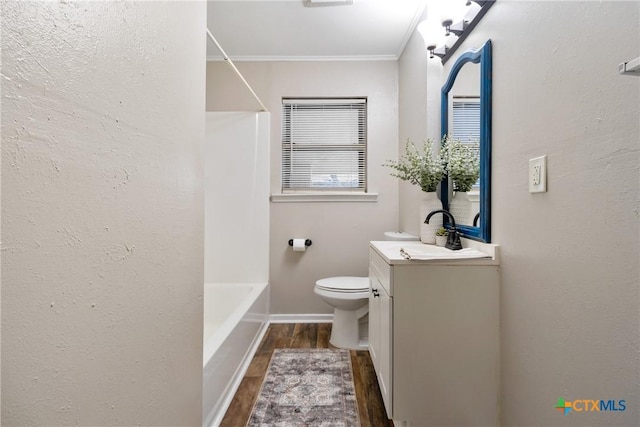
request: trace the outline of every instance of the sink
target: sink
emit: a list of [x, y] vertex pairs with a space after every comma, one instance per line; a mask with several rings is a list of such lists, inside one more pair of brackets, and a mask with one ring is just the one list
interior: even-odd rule
[[418, 254], [426, 256], [443, 257], [449, 257], [454, 256], [461, 251], [455, 251], [447, 248], [429, 244], [422, 244], [420, 245], [401, 245], [398, 249], [400, 250], [404, 248], [407, 251]]
[[435, 256], [439, 256], [451, 254], [453, 251], [444, 247], [428, 244], [424, 244], [418, 241], [408, 241], [404, 242], [398, 241], [380, 241], [375, 243], [378, 248], [384, 251], [399, 252], [402, 247], [414, 251], [418, 251], [426, 255]]
[[379, 241], [371, 242], [371, 246], [378, 252], [391, 264], [398, 264], [420, 262], [447, 262], [452, 261], [457, 264], [466, 261], [473, 263], [479, 262], [484, 263], [490, 262], [491, 263], [497, 262], [497, 245], [488, 244], [462, 239], [464, 249], [455, 251], [446, 248], [413, 241], [402, 242], [398, 241]]

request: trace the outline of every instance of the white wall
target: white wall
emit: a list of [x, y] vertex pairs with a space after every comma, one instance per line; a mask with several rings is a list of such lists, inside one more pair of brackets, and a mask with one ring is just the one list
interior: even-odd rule
[[[453, 97], [473, 97], [471, 96], [479, 97], [480, 91], [480, 64], [470, 63], [466, 63], [459, 71], [456, 77], [455, 83], [449, 92], [449, 96], [453, 99]], [[454, 64], [451, 62], [447, 62], [447, 68]], [[450, 118], [450, 127], [453, 122], [452, 118]]]
[[[2, 347], [1, 322], [0, 324], [0, 423], [1, 425], [2, 403], [2, 365], [1, 361]], [[1, 180], [2, 163], [0, 160], [0, 248], [2, 245], [2, 206], [1, 187], [2, 189]], [[1, 278], [2, 276], [2, 252], [0, 249], [0, 320], [2, 317], [2, 300], [1, 296], [2, 282]], [[2, 27], [0, 27], [0, 70], [2, 70], [3, 58], [2, 52], [4, 46], [2, 42]], [[0, 82], [0, 125], [2, 122], [2, 85]], [[3, 143], [2, 142], [2, 130], [0, 127], [0, 152], [1, 152]], [[0, 23], [2, 22], [0, 16]]]
[[[2, 189], [1, 180], [2, 163], [0, 160], [0, 248], [2, 244], [1, 240], [3, 235], [1, 230], [2, 228], [2, 206], [1, 187]], [[1, 425], [2, 403], [2, 369], [1, 356], [0, 358], [0, 423]], [[1, 311], [2, 303], [1, 294], [2, 284], [1, 275], [2, 267], [2, 251], [0, 251], [0, 320], [2, 317], [2, 309]], [[2, 27], [0, 27], [0, 70], [2, 70], [3, 57], [2, 52], [3, 48], [2, 39]], [[2, 122], [2, 107], [1, 109], [2, 101], [2, 85], [0, 82], [0, 125]], [[0, 357], [2, 353], [1, 323], [0, 324]], [[2, 149], [2, 130], [0, 127], [0, 153]]]
[[[389, 170], [380, 166], [385, 160], [397, 158], [398, 142], [398, 109], [397, 105], [398, 83], [397, 63], [393, 61], [330, 62], [238, 62], [237, 66], [271, 112], [271, 192], [280, 191], [281, 98], [288, 96], [368, 96], [368, 157], [369, 191], [379, 193], [378, 201], [374, 203], [271, 203], [270, 270], [272, 313], [329, 313], [333, 309], [312, 292], [315, 281], [324, 277], [342, 275], [366, 276], [368, 271], [368, 241], [380, 238], [385, 230], [395, 230], [398, 226], [398, 191], [397, 180], [389, 176]], [[207, 111], [246, 110], [257, 110], [257, 105], [240, 81], [224, 62], [208, 62], [207, 81]], [[293, 237], [308, 237], [314, 243], [305, 253], [293, 252], [286, 242]]]
[[[496, 3], [460, 49], [477, 48], [488, 38], [493, 39], [493, 159], [492, 240], [502, 246], [501, 307], [502, 363], [502, 425], [640, 425], [639, 349], [639, 202], [640, 78], [618, 75], [617, 64], [639, 56], [640, 2], [519, 2], [503, 0]], [[616, 413], [582, 412], [564, 416], [553, 408], [558, 399], [626, 399], [627, 411]], [[548, 155], [548, 193], [528, 194], [528, 158]], [[409, 71], [403, 71], [401, 61], [401, 87], [410, 88], [413, 83], [402, 79]], [[414, 208], [403, 201], [401, 217]], [[442, 76], [429, 74], [427, 80], [440, 80]]]
[[[439, 77], [442, 68], [437, 61], [429, 60], [423, 40], [417, 32], [410, 40], [398, 62], [399, 66], [399, 155], [404, 154], [405, 143], [408, 138], [418, 145], [427, 138], [439, 142], [439, 96], [441, 83]], [[424, 197], [420, 188], [404, 181], [399, 181], [399, 192], [400, 208], [399, 213], [400, 229], [418, 235], [420, 234], [420, 223], [425, 220], [421, 216], [420, 202]], [[426, 19], [429, 11], [428, 6], [420, 20]]]
[[235, 112], [208, 112], [206, 116], [205, 179], [205, 282], [266, 283], [269, 277], [269, 113]]
[[202, 158], [204, 137], [205, 71], [205, 2], [2, 2], [2, 425], [201, 425], [203, 250], [203, 215]]

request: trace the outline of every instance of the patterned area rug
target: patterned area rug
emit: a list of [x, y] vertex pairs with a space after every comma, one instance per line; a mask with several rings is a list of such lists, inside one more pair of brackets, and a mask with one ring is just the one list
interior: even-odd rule
[[348, 350], [320, 349], [275, 349], [258, 397], [247, 425], [249, 427], [260, 427], [273, 426], [282, 427], [297, 426], [355, 427], [360, 426], [354, 387], [350, 354]]

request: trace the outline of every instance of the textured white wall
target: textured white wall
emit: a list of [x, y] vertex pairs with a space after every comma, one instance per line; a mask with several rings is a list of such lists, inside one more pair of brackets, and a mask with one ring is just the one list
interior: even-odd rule
[[[2, 347], [1, 321], [0, 323], [0, 423], [1, 425], [2, 403], [2, 365], [1, 361]], [[2, 189], [1, 180], [2, 163], [0, 160], [0, 248], [2, 247], [2, 200], [1, 193], [2, 195], [1, 187]], [[2, 251], [0, 250], [0, 320], [2, 317], [2, 300], [1, 296], [2, 292]], [[3, 61], [2, 56], [3, 47], [2, 40], [2, 27], [0, 27], [0, 70], [2, 70]], [[0, 125], [2, 122], [2, 85], [0, 82]], [[1, 152], [3, 143], [1, 138], [2, 134], [2, 129], [0, 126], [0, 152]], [[0, 16], [0, 24], [3, 22]]]
[[[2, 365], [1, 360], [2, 348], [1, 321], [0, 323], [0, 423], [1, 425], [2, 403]], [[0, 248], [2, 247], [2, 200], [1, 193], [2, 195], [1, 187], [2, 189], [1, 180], [2, 163], [0, 160]], [[2, 303], [1, 293], [2, 285], [2, 251], [0, 250], [0, 320], [2, 317], [2, 309], [1, 311]], [[3, 65], [2, 54], [3, 47], [2, 40], [2, 27], [0, 27], [0, 70], [2, 70], [2, 63]], [[2, 85], [0, 82], [0, 125], [2, 122]], [[3, 143], [2, 142], [2, 130], [0, 127], [0, 152], [1, 152]], [[2, 23], [1, 16], [0, 18], [0, 23]]]
[[[398, 137], [398, 113], [397, 102], [398, 84], [397, 63], [393, 61], [330, 62], [239, 62], [237, 66], [271, 112], [271, 192], [280, 192], [281, 100], [283, 96], [367, 96], [369, 120], [368, 129], [368, 157], [369, 191], [380, 193], [377, 203], [271, 203], [270, 263], [271, 313], [328, 313], [333, 309], [313, 293], [314, 282], [323, 277], [342, 275], [366, 276], [368, 269], [368, 241], [382, 238], [383, 231], [398, 229], [398, 191], [397, 180], [389, 176], [389, 170], [380, 166], [385, 160], [397, 157]], [[224, 62], [208, 62], [207, 111], [256, 110], [257, 106], [245, 87]], [[293, 252], [286, 242], [292, 237], [309, 237], [314, 244], [304, 253]]]
[[2, 425], [201, 425], [203, 252], [203, 218], [202, 155], [204, 139], [205, 73], [205, 2], [2, 2]]
[[[493, 159], [492, 240], [502, 246], [501, 306], [502, 362], [502, 425], [640, 425], [639, 316], [640, 311], [639, 274], [640, 77], [619, 76], [617, 65], [640, 55], [640, 2], [542, 2], [501, 0], [492, 8], [460, 49], [477, 48], [490, 37], [493, 41]], [[582, 412], [564, 416], [553, 408], [558, 398], [573, 399], [626, 399], [627, 411], [614, 413]], [[548, 155], [548, 193], [528, 194], [528, 158]], [[414, 208], [407, 203], [401, 203], [401, 218]], [[428, 73], [429, 82], [442, 77]], [[401, 81], [401, 87], [411, 87], [411, 82]], [[444, 67], [445, 75], [453, 60]]]

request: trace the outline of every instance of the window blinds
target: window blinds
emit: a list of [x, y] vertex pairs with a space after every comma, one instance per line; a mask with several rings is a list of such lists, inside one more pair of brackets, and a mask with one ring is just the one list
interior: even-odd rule
[[283, 99], [282, 108], [282, 192], [309, 191], [366, 191], [366, 147], [367, 143], [366, 98], [355, 99]]
[[452, 105], [453, 111], [453, 118], [452, 137], [464, 143], [479, 142], [480, 134], [480, 102], [479, 98], [458, 98], [454, 97]]
[[[452, 120], [453, 124], [451, 134], [453, 138], [458, 140], [465, 144], [469, 145], [478, 158], [480, 157], [479, 140], [480, 142], [480, 99], [477, 97], [466, 97], [460, 98], [454, 96], [452, 106]], [[474, 184], [474, 188], [478, 188], [480, 184], [480, 179]]]

